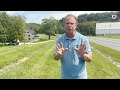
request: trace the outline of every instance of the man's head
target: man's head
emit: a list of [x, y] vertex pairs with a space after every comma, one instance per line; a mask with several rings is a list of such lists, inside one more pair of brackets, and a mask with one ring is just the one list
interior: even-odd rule
[[71, 33], [72, 33], [76, 30], [77, 24], [77, 17], [71, 14], [67, 15], [64, 19], [64, 23], [63, 21], [64, 24], [64, 27], [66, 31], [66, 32]]

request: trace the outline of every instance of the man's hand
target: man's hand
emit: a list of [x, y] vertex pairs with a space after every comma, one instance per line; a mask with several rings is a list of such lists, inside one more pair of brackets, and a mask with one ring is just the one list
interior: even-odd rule
[[55, 54], [54, 55], [55, 60], [59, 60], [63, 54], [64, 52], [68, 50], [68, 48], [64, 48], [63, 45], [63, 44], [62, 42], [59, 46], [59, 44], [56, 46], [57, 50]]
[[63, 44], [62, 42], [59, 46], [59, 44], [56, 46], [57, 50], [57, 54], [58, 52], [61, 56], [66, 50], [67, 52], [68, 48], [63, 48]]
[[79, 53], [82, 57], [85, 53], [86, 47], [84, 44], [83, 44], [81, 44], [80, 47], [74, 49]]
[[81, 56], [85, 61], [90, 62], [92, 59], [92, 55], [88, 54], [85, 52], [86, 48], [87, 47], [83, 44], [81, 44], [79, 48], [75, 48], [75, 49]]

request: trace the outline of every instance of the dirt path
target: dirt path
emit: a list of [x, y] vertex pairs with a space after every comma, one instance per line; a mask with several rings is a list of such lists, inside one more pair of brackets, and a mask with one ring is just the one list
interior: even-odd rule
[[23, 59], [18, 60], [18, 62], [14, 63], [13, 63], [10, 65], [6, 66], [1, 69], [0, 70], [0, 75], [3, 74], [7, 73], [8, 72], [12, 69], [16, 67], [18, 65], [24, 62], [28, 59], [28, 57], [24, 57]]
[[53, 41], [55, 40], [48, 40], [50, 41], [38, 42], [36, 43], [30, 42], [23, 44], [25, 43], [21, 43], [18, 45], [24, 45], [33, 44], [37, 44], [49, 42]]

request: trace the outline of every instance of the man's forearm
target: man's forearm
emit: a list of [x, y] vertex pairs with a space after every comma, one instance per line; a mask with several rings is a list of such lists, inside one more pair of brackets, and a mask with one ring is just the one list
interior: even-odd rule
[[92, 59], [92, 55], [88, 54], [87, 55], [86, 53], [82, 56], [85, 61], [90, 62]]

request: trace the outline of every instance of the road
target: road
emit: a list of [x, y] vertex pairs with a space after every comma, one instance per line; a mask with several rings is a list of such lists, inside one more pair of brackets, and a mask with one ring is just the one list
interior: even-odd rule
[[120, 39], [117, 39], [107, 38], [93, 37], [87, 37], [90, 42], [93, 42], [107, 47], [120, 51]]

